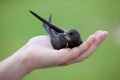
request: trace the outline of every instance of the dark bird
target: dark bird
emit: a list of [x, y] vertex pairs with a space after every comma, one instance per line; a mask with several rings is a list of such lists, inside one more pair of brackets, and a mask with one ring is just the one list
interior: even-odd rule
[[34, 15], [36, 17], [41, 21], [43, 22], [43, 26], [48, 33], [49, 33], [51, 41], [51, 43], [54, 49], [70, 48], [76, 47], [83, 43], [81, 39], [80, 34], [77, 30], [73, 29], [67, 30], [65, 31], [59, 28], [52, 24], [51, 23], [51, 17], [52, 17], [50, 14], [48, 21], [44, 19], [38, 15], [34, 12], [30, 10], [30, 13]]

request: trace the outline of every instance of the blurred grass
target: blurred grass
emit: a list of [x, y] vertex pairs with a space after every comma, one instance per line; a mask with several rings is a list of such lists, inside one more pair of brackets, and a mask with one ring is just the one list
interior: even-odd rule
[[25, 44], [31, 37], [39, 35], [47, 35], [47, 34], [41, 26], [41, 22], [40, 22], [34, 17], [29, 13], [29, 9], [34, 11], [42, 16], [47, 19], [49, 15], [50, 14], [54, 15], [53, 16], [52, 20], [54, 24], [60, 26], [60, 27], [65, 29], [74, 28], [78, 30], [81, 34], [84, 41], [86, 40], [89, 35], [100, 29], [109, 31], [109, 35], [102, 45], [99, 48], [99, 49], [95, 52], [96, 53], [86, 60], [80, 63], [71, 65], [66, 67], [53, 68], [34, 71], [25, 77], [24, 80], [38, 80], [42, 79], [49, 80], [79, 80], [77, 79], [86, 80], [119, 80], [120, 78], [120, 56], [120, 49], [119, 51], [120, 45], [117, 45], [116, 41], [114, 38], [115, 35], [113, 33], [115, 32], [116, 26], [117, 28], [120, 24], [120, 1], [118, 0], [73, 0], [75, 1], [69, 0], [36, 0], [32, 1], [28, 0], [20, 0], [22, 1], [14, 0], [0, 0], [0, 61], [1, 61], [13, 54], [13, 53]]

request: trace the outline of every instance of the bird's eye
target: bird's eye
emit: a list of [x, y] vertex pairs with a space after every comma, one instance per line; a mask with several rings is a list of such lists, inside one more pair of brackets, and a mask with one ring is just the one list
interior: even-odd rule
[[73, 35], [72, 31], [71, 33], [70, 31], [69, 35]]

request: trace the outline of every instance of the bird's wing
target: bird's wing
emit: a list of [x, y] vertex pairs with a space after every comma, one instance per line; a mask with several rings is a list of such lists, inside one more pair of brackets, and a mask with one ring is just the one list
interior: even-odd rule
[[[47, 25], [48, 24], [43, 23], [43, 26], [48, 33], [52, 36], [54, 36], [58, 34], [58, 32], [57, 32]], [[50, 15], [48, 19], [48, 22], [51, 23], [52, 15]]]
[[[44, 23], [42, 24], [45, 30], [50, 34], [51, 34], [51, 28], [46, 24]], [[51, 23], [51, 14], [48, 19], [48, 22]]]
[[57, 32], [62, 33], [65, 31], [61, 29], [52, 24], [38, 15], [32, 11], [30, 9], [30, 13], [34, 15], [36, 17], [41, 21], [50, 27]]

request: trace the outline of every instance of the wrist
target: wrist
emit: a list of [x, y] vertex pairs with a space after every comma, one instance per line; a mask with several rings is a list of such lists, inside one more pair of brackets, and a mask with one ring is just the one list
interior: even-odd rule
[[21, 80], [25, 75], [31, 71], [31, 70], [32, 69], [28, 68], [28, 64], [26, 58], [26, 56], [25, 56], [27, 53], [27, 49], [26, 48], [28, 47], [23, 46], [25, 47], [23, 47], [19, 50], [16, 52], [11, 56], [0, 63], [1, 67], [0, 65], [0, 80], [9, 80], [7, 79], [12, 80]]

